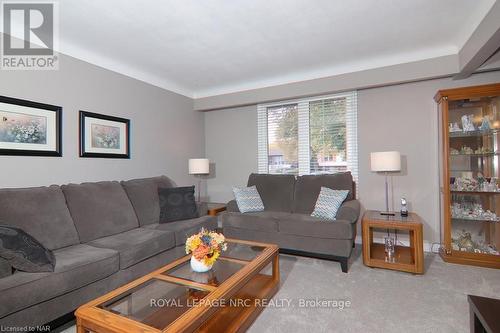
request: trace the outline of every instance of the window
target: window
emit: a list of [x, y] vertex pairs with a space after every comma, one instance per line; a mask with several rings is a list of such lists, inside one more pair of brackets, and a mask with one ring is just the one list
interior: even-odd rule
[[339, 172], [347, 170], [346, 139], [346, 98], [327, 99], [309, 102], [309, 134], [310, 156], [310, 174]]
[[268, 167], [268, 172], [274, 174], [296, 174], [298, 171], [298, 111], [297, 104], [291, 104], [289, 105], [277, 106], [267, 108], [267, 131], [268, 141], [267, 145]]
[[331, 173], [345, 171], [351, 171], [356, 182], [358, 173], [357, 158], [357, 92], [349, 92], [340, 94], [275, 103], [258, 105], [258, 135], [259, 173], [284, 174], [294, 174], [298, 175]]

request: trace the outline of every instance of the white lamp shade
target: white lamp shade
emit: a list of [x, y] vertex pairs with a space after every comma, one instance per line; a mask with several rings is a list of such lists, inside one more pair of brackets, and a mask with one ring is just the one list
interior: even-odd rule
[[371, 171], [376, 172], [392, 172], [401, 170], [401, 162], [400, 153], [397, 151], [389, 151], [385, 152], [371, 152]]
[[189, 174], [209, 174], [209, 159], [199, 158], [195, 158], [197, 159], [189, 159]]

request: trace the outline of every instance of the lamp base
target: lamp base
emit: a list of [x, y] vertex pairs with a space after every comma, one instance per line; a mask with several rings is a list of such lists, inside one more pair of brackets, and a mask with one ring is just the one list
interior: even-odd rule
[[395, 216], [396, 214], [396, 212], [386, 211], [380, 211], [380, 215], [389, 216]]

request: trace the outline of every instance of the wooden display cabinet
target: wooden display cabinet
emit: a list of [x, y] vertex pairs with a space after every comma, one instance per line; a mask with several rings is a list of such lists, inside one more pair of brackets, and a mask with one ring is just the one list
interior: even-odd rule
[[443, 90], [438, 91], [434, 98], [438, 105], [439, 133], [440, 204], [441, 210], [441, 257], [447, 262], [496, 268], [500, 268], [500, 98], [500, 83], [486, 85]]

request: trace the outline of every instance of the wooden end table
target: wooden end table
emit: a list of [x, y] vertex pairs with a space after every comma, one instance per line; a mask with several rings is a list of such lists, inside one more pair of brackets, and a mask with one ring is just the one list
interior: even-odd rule
[[223, 203], [207, 203], [208, 213], [209, 216], [216, 216], [227, 209], [227, 205]]
[[[379, 211], [367, 210], [363, 216], [362, 222], [363, 261], [366, 266], [396, 270], [417, 274], [424, 274], [423, 237], [423, 226], [421, 221], [417, 214], [411, 213], [406, 217], [401, 216], [398, 212], [395, 216], [387, 216], [381, 215]], [[410, 246], [405, 246], [396, 244], [395, 249], [395, 262], [387, 262], [385, 258], [385, 245], [383, 244], [374, 242], [373, 237], [374, 231], [384, 231], [386, 230], [407, 232], [409, 236]]]

